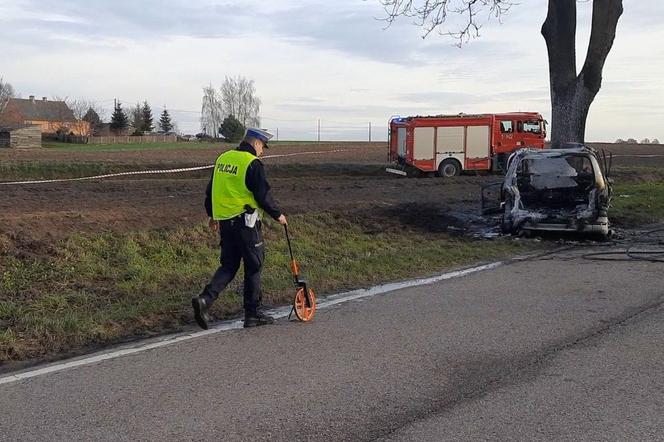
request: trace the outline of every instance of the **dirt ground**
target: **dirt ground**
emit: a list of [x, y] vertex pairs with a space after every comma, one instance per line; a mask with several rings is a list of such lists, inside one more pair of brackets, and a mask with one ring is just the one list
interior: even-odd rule
[[[498, 176], [463, 176], [450, 180], [435, 178], [405, 178], [386, 173], [386, 145], [382, 143], [326, 143], [322, 144], [279, 145], [267, 153], [276, 157], [263, 159], [276, 199], [286, 214], [329, 211], [345, 216], [362, 218], [366, 222], [374, 217], [389, 219], [403, 227], [415, 226], [436, 219], [444, 228], [450, 223], [464, 223], [454, 213], [479, 214], [480, 184], [501, 180]], [[208, 170], [195, 173], [107, 179], [91, 181], [13, 186], [0, 186], [0, 232], [20, 240], [56, 240], [74, 233], [109, 231], [127, 231], [136, 229], [190, 226], [204, 221], [203, 196], [209, 176]], [[44, 162], [109, 163], [135, 166], [137, 171], [147, 166], [162, 165], [168, 168], [212, 164], [219, 152], [214, 149], [125, 152], [64, 152], [55, 150], [23, 151], [0, 151], [0, 161], [9, 163]], [[614, 166], [625, 179], [634, 174], [623, 170], [642, 168], [664, 168], [664, 146], [618, 145], [596, 145], [614, 153]]]

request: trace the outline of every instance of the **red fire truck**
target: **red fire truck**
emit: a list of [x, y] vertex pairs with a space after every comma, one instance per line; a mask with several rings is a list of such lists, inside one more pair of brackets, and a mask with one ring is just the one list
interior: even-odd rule
[[389, 149], [389, 161], [396, 163], [398, 167], [387, 171], [404, 175], [410, 171], [435, 172], [440, 176], [447, 177], [459, 175], [463, 171], [490, 170], [496, 172], [503, 171], [509, 154], [520, 148], [527, 147], [543, 149], [546, 135], [546, 122], [539, 113], [527, 112], [497, 114], [419, 116], [411, 117], [394, 117], [390, 120], [388, 141]]

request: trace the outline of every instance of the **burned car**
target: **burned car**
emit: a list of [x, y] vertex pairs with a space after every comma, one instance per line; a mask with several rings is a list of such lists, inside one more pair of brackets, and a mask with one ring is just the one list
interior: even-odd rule
[[[572, 148], [542, 150], [528, 149], [521, 149], [513, 153], [508, 160], [505, 178], [501, 185], [500, 194], [502, 218], [502, 229], [504, 233], [528, 233], [536, 230], [581, 232], [607, 236], [610, 232], [607, 212], [611, 196], [611, 186], [605, 172], [610, 169], [610, 163], [603, 157], [603, 167], [600, 167], [600, 158], [596, 150], [580, 145]], [[485, 200], [483, 191], [483, 206]]]

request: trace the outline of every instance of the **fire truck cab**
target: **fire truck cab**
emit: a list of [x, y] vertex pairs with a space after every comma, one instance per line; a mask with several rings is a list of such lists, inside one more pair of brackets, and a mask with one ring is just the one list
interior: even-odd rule
[[440, 176], [447, 177], [459, 175], [463, 171], [491, 170], [495, 172], [504, 171], [508, 157], [515, 150], [526, 147], [543, 149], [546, 135], [546, 122], [538, 112], [516, 112], [514, 113], [465, 115], [467, 114], [430, 116], [396, 117], [390, 118], [388, 139], [389, 153], [389, 161], [397, 164], [401, 170], [387, 169], [403, 175], [409, 171], [435, 172]]

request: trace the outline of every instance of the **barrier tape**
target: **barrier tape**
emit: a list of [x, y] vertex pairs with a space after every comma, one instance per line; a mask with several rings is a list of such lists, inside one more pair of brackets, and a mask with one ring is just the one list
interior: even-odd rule
[[[178, 173], [201, 170], [210, 169], [214, 168], [214, 165], [207, 165], [205, 166], [200, 166], [184, 168], [169, 169], [155, 170], [137, 171], [122, 172], [84, 177], [41, 180], [6, 182], [0, 182], [0, 185], [25, 185], [51, 183], [70, 182], [100, 179], [123, 176], [128, 176], [150, 174], [163, 174]], [[300, 152], [287, 154], [268, 155], [261, 158], [263, 159], [295, 156], [302, 155], [309, 155], [333, 153], [348, 151], [345, 149], [335, 149], [337, 150], [323, 151]]]
[[186, 168], [173, 169], [159, 170], [137, 171], [123, 172], [84, 177], [42, 180], [10, 182], [0, 182], [0, 185], [39, 184], [47, 183], [70, 182], [77, 181], [92, 180], [112, 177], [147, 174], [157, 174], [176, 173], [213, 168], [213, 164], [208, 166], [202, 166]]

